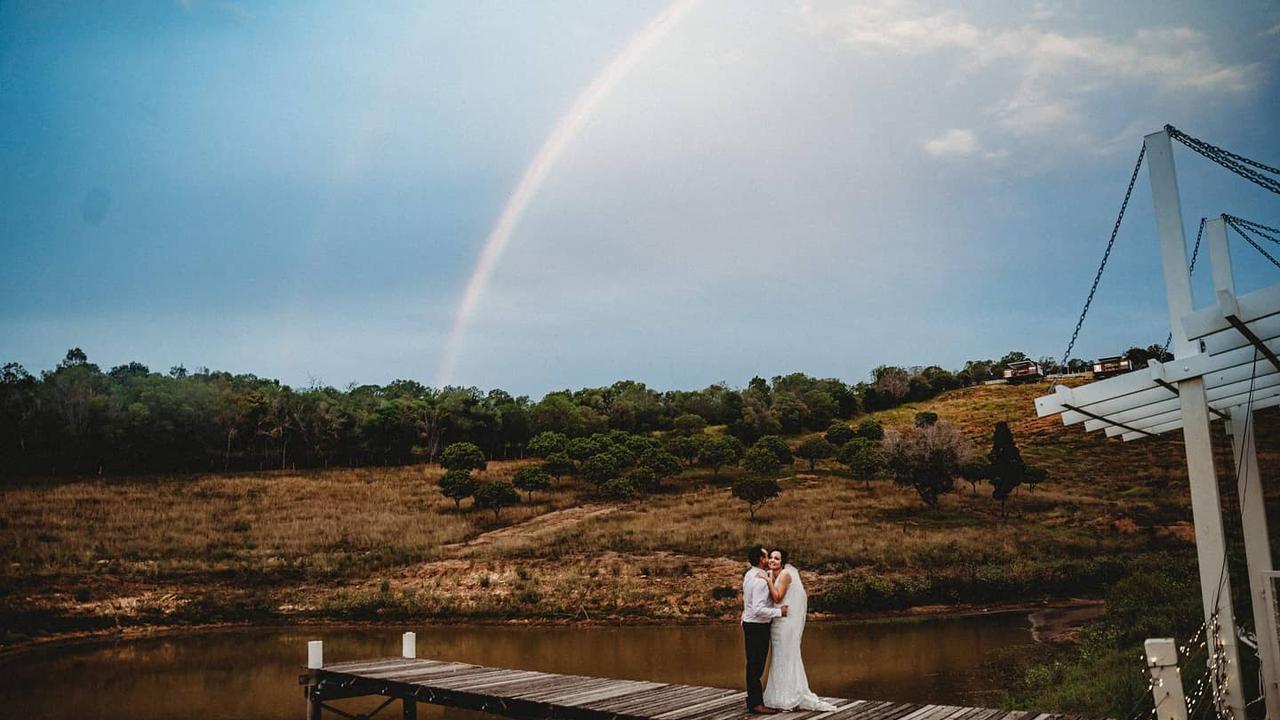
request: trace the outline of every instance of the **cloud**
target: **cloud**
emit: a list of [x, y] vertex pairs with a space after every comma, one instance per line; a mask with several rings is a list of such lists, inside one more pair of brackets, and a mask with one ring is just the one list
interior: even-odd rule
[[965, 156], [974, 154], [980, 149], [974, 132], [969, 129], [950, 129], [942, 135], [924, 142], [922, 146], [927, 153], [935, 157], [952, 156]]
[[[938, 76], [943, 83], [965, 80], [988, 86], [994, 96], [988, 104], [993, 134], [997, 129], [1017, 139], [1057, 137], [1082, 141], [1111, 134], [1115, 129], [1096, 129], [1085, 102], [1106, 98], [1134, 104], [1136, 93], [1193, 94], [1213, 96], [1244, 95], [1258, 88], [1263, 70], [1258, 64], [1224, 62], [1213, 52], [1209, 38], [1190, 27], [1139, 27], [1121, 39], [1082, 31], [1048, 30], [1036, 25], [1047, 17], [1041, 4], [999, 27], [986, 25], [954, 9], [935, 9], [925, 4], [903, 0], [883, 0], [852, 7], [832, 7], [818, 0], [801, 3], [801, 14], [811, 33], [833, 39], [838, 45], [880, 60], [897, 57], [907, 61], [945, 54], [946, 64]], [[923, 148], [931, 154], [974, 154], [961, 135], [930, 140]]]

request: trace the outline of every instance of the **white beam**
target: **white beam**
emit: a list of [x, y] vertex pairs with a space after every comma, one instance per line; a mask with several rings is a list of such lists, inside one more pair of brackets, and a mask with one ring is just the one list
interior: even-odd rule
[[1177, 318], [1177, 325], [1193, 340], [1233, 328], [1224, 316], [1231, 313], [1248, 324], [1280, 313], [1280, 285], [1274, 285], [1237, 297], [1231, 290], [1219, 290], [1217, 294], [1217, 303], [1213, 306], [1193, 312], [1189, 310]]
[[[1235, 473], [1241, 513], [1252, 608], [1256, 631], [1267, 717], [1280, 719], [1280, 648], [1277, 644], [1275, 621], [1267, 597], [1268, 574], [1274, 570], [1254, 435], [1252, 393], [1244, 406], [1232, 408], [1227, 426], [1231, 436]], [[1225, 220], [1220, 216], [1206, 223], [1206, 234], [1215, 292], [1230, 295], [1235, 291], [1233, 268], [1229, 250]]]
[[[1208, 409], [1203, 379], [1187, 379], [1179, 384], [1184, 440], [1188, 467], [1204, 615], [1207, 627], [1214, 627], [1215, 617], [1224, 651], [1223, 681], [1215, 672], [1213, 678], [1216, 693], [1235, 720], [1246, 720], [1229, 575], [1226, 571], [1225, 538], [1210, 434]], [[1198, 354], [1200, 349], [1189, 337], [1181, 319], [1193, 310], [1185, 235], [1171, 141], [1166, 131], [1147, 135], [1144, 140], [1167, 299], [1175, 359]]]

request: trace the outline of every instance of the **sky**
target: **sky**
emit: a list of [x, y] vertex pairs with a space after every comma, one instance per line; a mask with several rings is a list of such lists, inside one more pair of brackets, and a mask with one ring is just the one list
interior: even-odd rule
[[[104, 368], [137, 360], [161, 371], [179, 365], [274, 377], [296, 386], [383, 383], [402, 378], [531, 394], [635, 379], [663, 390], [796, 372], [857, 382], [880, 364], [950, 366], [1019, 349], [1035, 357], [1062, 354], [1103, 251], [1144, 135], [1171, 123], [1187, 133], [1272, 165], [1280, 164], [1280, 7], [1270, 1], [1215, 3], [813, 1], [247, 3], [191, 0], [123, 3], [0, 2], [0, 361], [48, 370], [75, 346]], [[1168, 321], [1145, 168], [1073, 356], [1091, 358], [1165, 340]], [[1280, 200], [1184, 149], [1175, 149], [1185, 222], [1192, 237], [1200, 217], [1225, 212], [1280, 226]], [[1276, 283], [1280, 272], [1237, 239], [1233, 250], [1241, 292]], [[1207, 264], [1194, 275], [1198, 306], [1210, 303]]]

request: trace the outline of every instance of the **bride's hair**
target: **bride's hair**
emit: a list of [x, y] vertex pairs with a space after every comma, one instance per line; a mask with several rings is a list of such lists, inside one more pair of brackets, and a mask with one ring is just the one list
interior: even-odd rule
[[781, 562], [782, 566], [786, 566], [789, 562], [789, 553], [784, 549], [776, 548], [772, 551], [780, 553]]

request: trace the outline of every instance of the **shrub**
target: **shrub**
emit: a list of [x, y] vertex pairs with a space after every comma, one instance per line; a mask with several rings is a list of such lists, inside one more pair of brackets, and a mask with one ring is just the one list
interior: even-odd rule
[[737, 462], [743, 457], [744, 451], [741, 441], [731, 436], [724, 436], [709, 440], [702, 448], [699, 457], [702, 463], [712, 468], [713, 475], [717, 475], [723, 466]]
[[644, 467], [636, 467], [626, 471], [621, 477], [635, 489], [638, 493], [651, 493], [657, 491], [660, 487], [660, 482], [661, 478], [651, 469]]
[[640, 468], [649, 469], [658, 479], [677, 475], [683, 469], [678, 458], [659, 447], [654, 447], [641, 452], [635, 464]]
[[603, 453], [587, 458], [582, 465], [582, 475], [588, 480], [598, 485], [619, 476], [623, 469], [621, 465], [611, 453]]

